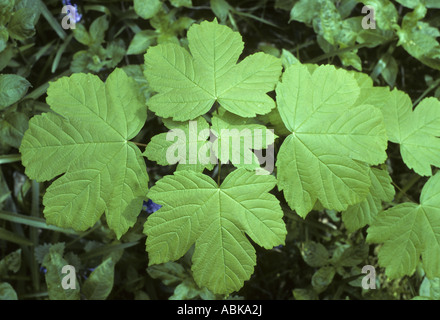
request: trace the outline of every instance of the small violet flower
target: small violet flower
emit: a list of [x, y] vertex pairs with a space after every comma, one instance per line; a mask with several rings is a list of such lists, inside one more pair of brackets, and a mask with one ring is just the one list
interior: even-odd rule
[[78, 8], [77, 4], [74, 3], [73, 5], [71, 2], [71, 0], [62, 0], [62, 3], [65, 7], [66, 5], [73, 6], [75, 8], [75, 12], [74, 14], [76, 23], [81, 21], [82, 17], [82, 16], [83, 15], [78, 13]]
[[153, 213], [161, 208], [162, 206], [153, 202], [150, 198], [146, 203], [144, 200], [143, 206], [143, 210], [150, 214]]

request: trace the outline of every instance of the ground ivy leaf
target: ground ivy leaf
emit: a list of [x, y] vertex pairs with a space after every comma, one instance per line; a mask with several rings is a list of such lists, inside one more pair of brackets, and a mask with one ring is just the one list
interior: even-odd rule
[[83, 284], [82, 291], [88, 300], [104, 300], [108, 297], [111, 292], [113, 288], [114, 280], [114, 271], [115, 264], [110, 256], [104, 261], [94, 270]]
[[6, 282], [0, 282], [0, 300], [18, 300], [17, 294], [13, 287], [8, 283]]
[[421, 256], [424, 269], [428, 278], [440, 277], [440, 270], [438, 267], [440, 264], [440, 173], [437, 174], [430, 178], [423, 188], [420, 197], [420, 204], [412, 203], [403, 203], [398, 205], [379, 214], [373, 224], [369, 227], [368, 232], [367, 241], [377, 243], [384, 243], [379, 252], [379, 264], [386, 268], [386, 273], [388, 277], [393, 279], [413, 274]]
[[64, 266], [68, 265], [67, 261], [63, 258], [61, 254], [55, 250], [51, 249], [48, 254], [44, 257], [43, 265], [47, 270], [45, 277], [47, 285], [47, 290], [49, 295], [49, 299], [54, 300], [80, 300], [80, 290], [78, 282], [76, 282], [76, 289], [64, 289], [62, 286], [62, 280], [66, 275], [61, 272]]
[[284, 190], [284, 195], [290, 207], [304, 218], [318, 199], [326, 209], [346, 210], [349, 205], [353, 205], [361, 201], [367, 196], [371, 181], [368, 172], [368, 164], [375, 165], [383, 162], [386, 158], [387, 137], [380, 110], [370, 105], [355, 105], [361, 91], [353, 75], [343, 70], [338, 70], [331, 66], [319, 66], [311, 74], [307, 66], [296, 64], [287, 69], [276, 89], [278, 108], [281, 117], [286, 127], [291, 133], [284, 141], [279, 151], [276, 165], [278, 169], [278, 185], [280, 190]]
[[162, 6], [162, 2], [159, 0], [134, 0], [134, 9], [137, 14], [144, 19], [149, 19], [155, 16], [160, 10]]
[[216, 21], [210, 22], [205, 21], [200, 24], [193, 24], [188, 31], [188, 39], [190, 52], [176, 44], [163, 44], [150, 48], [145, 55], [145, 75], [151, 86], [158, 94], [150, 98], [149, 106], [157, 115], [179, 121], [193, 119], [208, 112], [216, 100], [227, 110], [240, 116], [247, 117], [253, 117], [257, 114], [265, 114], [275, 107], [275, 102], [265, 93], [273, 90], [281, 72], [281, 64], [280, 60], [268, 54], [258, 53], [248, 57], [236, 65], [243, 48], [243, 42], [239, 33], [233, 31], [226, 26], [220, 25]]
[[18, 75], [12, 74], [0, 74], [0, 110], [1, 110], [13, 104], [21, 99], [26, 93], [28, 89], [31, 85], [26, 79]]
[[392, 201], [395, 193], [391, 178], [388, 172], [384, 170], [373, 168], [369, 168], [369, 174], [371, 182], [370, 190], [366, 198], [361, 202], [352, 206], [348, 207], [348, 209], [342, 213], [342, 218], [347, 229], [351, 232], [361, 228], [372, 223], [379, 212], [382, 211], [382, 201]]
[[257, 175], [244, 169], [237, 169], [228, 175], [220, 187], [209, 176], [190, 171], [179, 171], [158, 181], [147, 195], [155, 202], [161, 204], [162, 208], [148, 218], [144, 228], [147, 238], [146, 244], [151, 265], [179, 259], [195, 244], [192, 269], [196, 283], [201, 287], [206, 287], [215, 293], [227, 294], [240, 289], [244, 281], [249, 279], [256, 263], [255, 250], [246, 237], [245, 233], [255, 242], [267, 249], [284, 243], [286, 234], [285, 224], [282, 220], [283, 213], [276, 198], [268, 193], [276, 184], [275, 177], [268, 175]]
[[44, 213], [48, 223], [77, 230], [84, 230], [94, 225], [104, 211], [109, 225], [119, 238], [134, 224], [142, 206], [142, 201], [147, 191], [148, 177], [140, 150], [128, 140], [133, 138], [142, 127], [146, 119], [146, 109], [137, 89], [136, 83], [120, 69], [116, 69], [108, 78], [105, 84], [96, 76], [88, 74], [75, 74], [70, 77], [64, 77], [49, 85], [47, 102], [56, 113], [47, 113], [36, 116], [30, 120], [29, 127], [24, 136], [20, 149], [24, 166], [29, 177], [38, 181], [50, 180], [59, 175], [64, 174], [48, 188], [43, 200], [45, 206]]

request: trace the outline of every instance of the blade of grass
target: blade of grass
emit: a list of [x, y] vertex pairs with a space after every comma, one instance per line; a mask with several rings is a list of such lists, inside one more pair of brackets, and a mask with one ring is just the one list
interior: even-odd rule
[[116, 244], [111, 244], [96, 248], [88, 252], [81, 255], [80, 254], [80, 259], [83, 260], [89, 259], [100, 256], [105, 255], [114, 251], [120, 250], [121, 249], [125, 249], [136, 245], [140, 242], [137, 241], [136, 242], [132, 242]]
[[59, 48], [53, 62], [51, 70], [52, 73], [55, 73], [56, 69], [57, 69], [62, 56], [62, 55], [73, 37], [73, 33], [71, 33], [66, 39], [63, 43]]
[[40, 0], [34, 0], [37, 1], [40, 8], [42, 14], [49, 24], [54, 30], [62, 40], [65, 40], [67, 36], [66, 32], [62, 28], [60, 24], [53, 16], [45, 4]]
[[[32, 197], [31, 216], [35, 218], [39, 218], [40, 212], [40, 184], [34, 180], [32, 180]], [[30, 265], [32, 281], [34, 289], [36, 292], [40, 291], [40, 286], [39, 271], [38, 264], [35, 258], [34, 249], [30, 253], [31, 257], [30, 261]], [[39, 231], [35, 228], [31, 228], [29, 232], [30, 238], [34, 246], [34, 247], [38, 246], [39, 240]]]
[[7, 155], [1, 155], [0, 158], [0, 165], [10, 163], [17, 162], [21, 161], [21, 155], [19, 154], [9, 154]]
[[67, 70], [62, 73], [54, 77], [47, 82], [38, 87], [26, 95], [23, 99], [33, 99], [35, 100], [45, 94], [49, 86], [49, 82], [54, 81], [64, 76], [69, 76], [72, 72], [69, 70]]
[[47, 225], [44, 220], [44, 219], [36, 217], [32, 217], [20, 214], [13, 213], [0, 210], [0, 219], [12, 222], [29, 226], [40, 229], [44, 229], [63, 233], [75, 235], [79, 235], [80, 234], [72, 229], [66, 229], [51, 225]]
[[21, 245], [28, 246], [33, 246], [33, 242], [28, 239], [12, 232], [3, 228], [0, 227], [0, 239], [11, 242]]
[[440, 84], [440, 79], [438, 79], [432, 83], [422, 94], [414, 103], [413, 106], [414, 107], [424, 98], [432, 91], [437, 88]]

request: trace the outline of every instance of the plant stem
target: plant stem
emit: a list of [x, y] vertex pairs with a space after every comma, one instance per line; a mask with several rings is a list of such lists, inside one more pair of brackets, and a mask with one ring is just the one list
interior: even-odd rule
[[219, 159], [218, 168], [218, 172], [217, 183], [220, 188], [221, 169], [221, 162]]
[[132, 141], [135, 145], [143, 147], [147, 147], [147, 145], [145, 144], [140, 143]]

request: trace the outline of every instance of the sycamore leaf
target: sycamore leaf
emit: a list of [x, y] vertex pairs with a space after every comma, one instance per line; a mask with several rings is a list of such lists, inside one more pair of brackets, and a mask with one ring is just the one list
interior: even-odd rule
[[418, 174], [424, 176], [432, 176], [432, 170], [430, 165], [440, 167], [440, 127], [440, 101], [435, 98], [426, 98], [420, 102], [413, 112], [411, 98], [403, 92], [396, 89], [390, 92], [385, 92], [384, 98], [379, 104], [383, 114], [389, 141], [400, 144], [401, 155], [404, 162], [409, 168], [414, 170]]
[[258, 156], [251, 150], [259, 150], [266, 149], [269, 145], [273, 144], [276, 137], [273, 132], [269, 130], [263, 125], [255, 123], [245, 122], [241, 122], [239, 118], [229, 113], [225, 112], [220, 116], [216, 115], [212, 117], [212, 131], [216, 139], [213, 143], [213, 152], [216, 158], [223, 163], [231, 162], [236, 168], [245, 168], [249, 170], [260, 168], [260, 162]]
[[367, 164], [375, 165], [383, 162], [386, 158], [387, 139], [381, 112], [373, 106], [355, 104], [360, 92], [357, 82], [351, 74], [343, 70], [338, 70], [331, 66], [320, 66], [310, 73], [307, 66], [296, 64], [289, 67], [284, 74], [282, 81], [276, 88], [278, 108], [281, 117], [286, 127], [291, 133], [284, 141], [279, 151], [276, 165], [278, 169], [278, 185], [280, 190], [284, 190], [284, 195], [290, 207], [304, 218], [318, 200], [326, 208], [341, 211], [361, 201], [367, 196], [371, 184]]
[[206, 287], [215, 293], [226, 294], [241, 289], [244, 281], [249, 279], [256, 263], [255, 249], [247, 238], [246, 234], [259, 245], [267, 249], [284, 243], [286, 234], [285, 224], [282, 219], [283, 213], [276, 197], [268, 193], [276, 185], [276, 179], [270, 175], [258, 175], [244, 169], [237, 169], [227, 176], [220, 187], [208, 176], [191, 171], [177, 171], [171, 176], [167, 176], [158, 181], [148, 194], [153, 201], [163, 206], [149, 217], [143, 229], [147, 236], [146, 246], [149, 256], [150, 265], [162, 263], [179, 259], [195, 244], [192, 269], [195, 281], [201, 287]]
[[369, 227], [368, 232], [367, 241], [377, 243], [383, 243], [378, 255], [380, 265], [386, 268], [386, 273], [388, 277], [393, 279], [401, 277], [405, 275], [412, 275], [415, 271], [421, 256], [424, 269], [428, 278], [439, 277], [440, 273], [439, 264], [440, 266], [440, 173], [437, 173], [427, 181], [421, 192], [420, 200], [420, 204], [412, 203], [403, 203], [398, 205], [379, 214], [376, 218], [375, 222]]
[[193, 24], [188, 31], [188, 40], [190, 52], [174, 43], [168, 43], [149, 48], [145, 56], [145, 75], [152, 89], [159, 93], [149, 99], [148, 105], [153, 112], [162, 117], [180, 121], [193, 119], [208, 112], [216, 101], [227, 110], [240, 116], [247, 117], [253, 117], [257, 114], [265, 114], [275, 107], [275, 103], [266, 93], [273, 90], [281, 72], [281, 63], [279, 59], [264, 53], [256, 53], [236, 64], [243, 49], [243, 42], [240, 34], [215, 21], [211, 22], [206, 21], [199, 24]]
[[382, 211], [382, 201], [392, 201], [395, 193], [391, 178], [387, 171], [374, 168], [369, 168], [369, 173], [371, 184], [369, 192], [366, 198], [361, 202], [352, 206], [348, 207], [348, 209], [342, 213], [342, 218], [347, 229], [352, 232], [372, 223], [379, 212]]
[[218, 115], [213, 116], [211, 128], [203, 117], [199, 117], [195, 120], [184, 122], [178, 122], [167, 119], [163, 119], [165, 126], [171, 131], [154, 136], [143, 154], [150, 160], [155, 161], [161, 165], [171, 165], [178, 163], [177, 170], [192, 170], [201, 172], [206, 168], [210, 170], [220, 161], [226, 163], [230, 162], [238, 168], [244, 168], [252, 170], [260, 168], [260, 162], [257, 154], [252, 151], [265, 149], [274, 142], [276, 136], [264, 126], [249, 118], [240, 118], [221, 109]]
[[47, 113], [36, 116], [30, 120], [29, 127], [24, 136], [20, 149], [23, 164], [29, 177], [38, 181], [50, 180], [64, 173], [48, 189], [43, 199], [44, 213], [48, 223], [81, 231], [93, 226], [104, 212], [109, 226], [119, 238], [134, 224], [142, 206], [142, 201], [147, 193], [148, 179], [144, 160], [137, 146], [128, 141], [136, 136], [146, 120], [146, 110], [134, 80], [130, 78], [120, 69], [116, 69], [108, 78], [105, 84], [96, 76], [89, 74], [75, 74], [70, 77], [64, 77], [49, 85], [47, 102], [55, 113]]
[[166, 133], [161, 133], [153, 137], [143, 153], [148, 159], [154, 161], [163, 166], [178, 163], [177, 170], [193, 170], [201, 172], [206, 168], [212, 171], [213, 165], [209, 156], [212, 144], [208, 141], [209, 137], [209, 125], [203, 117], [200, 117], [195, 120], [187, 122], [178, 122], [167, 119], [163, 119], [165, 125], [170, 131]]

